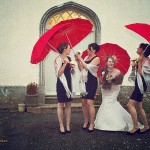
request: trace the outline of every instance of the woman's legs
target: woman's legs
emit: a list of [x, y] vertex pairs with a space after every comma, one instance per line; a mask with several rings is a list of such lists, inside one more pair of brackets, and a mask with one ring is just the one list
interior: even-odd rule
[[58, 103], [57, 108], [57, 112], [59, 124], [60, 130], [61, 132], [65, 132], [65, 131], [63, 123], [63, 113], [64, 103]]
[[133, 133], [138, 129], [138, 125], [137, 112], [135, 106], [136, 108], [137, 102], [134, 100], [130, 99], [127, 105], [129, 109], [132, 119], [133, 123], [133, 129], [129, 132]]
[[67, 102], [66, 104], [65, 102], [65, 109], [66, 123], [66, 127], [69, 132], [70, 130], [70, 125], [71, 111], [71, 102]]
[[93, 100], [87, 100], [87, 102], [89, 109], [90, 119], [90, 123], [89, 130], [93, 130], [94, 126], [95, 112], [95, 108], [93, 102]]
[[83, 127], [87, 127], [88, 121], [88, 109], [87, 100], [86, 99], [82, 99], [82, 110], [84, 119], [84, 123]]
[[142, 102], [138, 102], [140, 103], [137, 103], [137, 109], [141, 119], [144, 126], [144, 127], [142, 130], [141, 128], [141, 132], [143, 132], [148, 129], [149, 129], [148, 121], [147, 120], [145, 112], [142, 106]]

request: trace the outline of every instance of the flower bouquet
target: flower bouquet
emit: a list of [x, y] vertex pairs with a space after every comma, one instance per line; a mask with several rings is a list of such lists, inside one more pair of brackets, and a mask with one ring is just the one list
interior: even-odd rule
[[111, 83], [111, 80], [115, 78], [110, 74], [109, 73], [106, 77], [106, 81], [108, 81], [108, 83]]

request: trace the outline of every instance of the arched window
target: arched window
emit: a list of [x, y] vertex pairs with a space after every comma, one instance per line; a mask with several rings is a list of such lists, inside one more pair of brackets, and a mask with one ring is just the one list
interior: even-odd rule
[[[53, 7], [46, 11], [41, 20], [40, 25], [40, 36], [56, 24], [60, 22], [61, 21], [76, 18], [81, 18], [90, 20], [93, 24], [93, 30], [94, 34], [93, 38], [94, 37], [93, 41], [98, 42], [96, 43], [100, 44], [100, 35], [101, 28], [99, 19], [95, 13], [95, 12], [88, 8], [79, 4], [72, 2], [69, 2]], [[44, 62], [40, 62], [39, 77], [39, 85], [44, 86], [45, 84], [44, 66]]]

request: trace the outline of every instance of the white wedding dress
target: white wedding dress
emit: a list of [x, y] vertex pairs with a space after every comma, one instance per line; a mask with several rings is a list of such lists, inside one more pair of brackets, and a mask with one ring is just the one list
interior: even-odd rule
[[[113, 84], [111, 89], [105, 89], [101, 88], [102, 94], [102, 103], [100, 107], [96, 116], [95, 123], [95, 129], [110, 131], [128, 131], [132, 129], [133, 128], [133, 124], [131, 116], [121, 105], [117, 100], [118, 95], [120, 90], [120, 86], [118, 85]], [[139, 125], [140, 127], [140, 124]]]

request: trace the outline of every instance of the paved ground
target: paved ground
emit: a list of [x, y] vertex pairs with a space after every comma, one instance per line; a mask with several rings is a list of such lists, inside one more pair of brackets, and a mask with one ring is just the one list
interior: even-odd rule
[[[72, 121], [71, 119], [72, 125], [71, 124], [72, 134], [61, 135], [58, 131], [58, 124], [57, 117], [56, 113], [48, 114], [36, 114], [24, 112], [24, 113], [5, 111], [0, 110], [0, 150], [114, 150], [129, 150], [127, 149], [134, 150], [146, 150], [150, 149], [150, 134], [140, 135], [139, 134], [132, 136], [127, 135], [123, 132], [107, 132], [95, 130], [92, 134], [81, 130], [82, 123], [83, 119], [82, 116], [82, 112], [72, 113]], [[150, 120], [150, 114], [149, 116], [149, 122]]]

